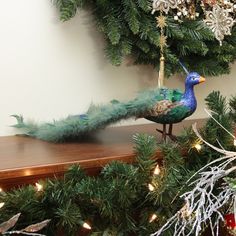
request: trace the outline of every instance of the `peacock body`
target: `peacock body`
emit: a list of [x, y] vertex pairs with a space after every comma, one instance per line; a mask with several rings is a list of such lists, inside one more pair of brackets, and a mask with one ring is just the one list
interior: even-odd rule
[[193, 88], [198, 83], [203, 82], [201, 78], [197, 73], [193, 72], [188, 74], [185, 83], [185, 92], [183, 93], [177, 89], [170, 89], [166, 88], [150, 90], [139, 93], [135, 99], [127, 102], [121, 102], [117, 100], [113, 100], [108, 104], [99, 106], [91, 105], [86, 113], [81, 115], [69, 116], [67, 118], [49, 123], [37, 124], [28, 122], [24, 122], [23, 116], [13, 115], [17, 120], [17, 124], [13, 126], [22, 129], [26, 135], [47, 141], [54, 142], [60, 142], [83, 137], [118, 121], [130, 118], [145, 118], [154, 122], [164, 124], [173, 124], [181, 121], [192, 114], [196, 109], [197, 104]]

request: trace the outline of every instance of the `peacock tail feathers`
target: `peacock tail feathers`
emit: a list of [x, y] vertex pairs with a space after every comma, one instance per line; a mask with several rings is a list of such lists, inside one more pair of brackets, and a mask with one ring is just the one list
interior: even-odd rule
[[112, 100], [109, 104], [105, 105], [94, 105], [93, 103], [85, 114], [70, 116], [64, 119], [59, 120], [48, 123], [36, 124], [32, 122], [25, 122], [22, 116], [14, 115], [17, 121], [17, 124], [13, 126], [17, 128], [23, 130], [25, 135], [52, 142], [62, 142], [67, 140], [74, 139], [85, 136], [99, 129], [103, 129], [108, 125], [113, 124], [123, 119], [145, 117], [148, 113], [155, 105], [158, 101], [167, 100], [174, 102], [179, 101], [183, 94], [179, 90], [163, 89], [158, 89], [154, 90], [150, 90], [139, 93], [137, 97], [131, 101], [125, 102], [121, 102], [117, 100]]

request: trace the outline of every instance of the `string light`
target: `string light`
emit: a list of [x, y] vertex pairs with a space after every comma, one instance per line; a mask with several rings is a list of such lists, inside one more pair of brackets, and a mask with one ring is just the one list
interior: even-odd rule
[[6, 203], [2, 202], [0, 204], [0, 208], [2, 208], [5, 204]]
[[88, 223], [84, 222], [82, 226], [83, 228], [91, 230], [91, 227]]
[[154, 175], [159, 175], [161, 171], [159, 165], [160, 164], [157, 164], [154, 170]]
[[193, 146], [199, 151], [202, 149], [202, 146], [198, 143]]
[[150, 218], [149, 223], [152, 223], [156, 218], [157, 220], [157, 215], [155, 214], [153, 214]]
[[36, 185], [36, 190], [39, 192], [43, 190], [43, 185], [42, 185], [38, 183], [34, 184]]
[[4, 191], [2, 190], [4, 189], [0, 188], [0, 193]]
[[155, 188], [154, 187], [152, 184], [148, 184], [148, 187], [150, 191], [154, 191]]
[[236, 139], [234, 139], [234, 146], [236, 146]]

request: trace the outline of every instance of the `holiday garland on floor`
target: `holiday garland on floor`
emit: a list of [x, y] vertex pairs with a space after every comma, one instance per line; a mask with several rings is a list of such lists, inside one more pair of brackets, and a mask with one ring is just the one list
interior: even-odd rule
[[[119, 162], [113, 162], [105, 166], [98, 177], [92, 177], [86, 176], [79, 166], [72, 166], [65, 175], [63, 179], [51, 179], [40, 182], [35, 186], [27, 186], [7, 192], [0, 192], [0, 222], [5, 221], [17, 213], [23, 214], [16, 225], [17, 229], [49, 219], [51, 220], [43, 232], [46, 235], [56, 235], [59, 230], [63, 230], [66, 235], [75, 235], [80, 228], [86, 228], [90, 235], [128, 235], [132, 232], [136, 235], [148, 235], [155, 232], [159, 229], [185, 205], [185, 201], [180, 196], [187, 191], [191, 191], [195, 187], [186, 184], [190, 177], [206, 164], [219, 158], [221, 154], [203, 143], [190, 128], [178, 139], [178, 143], [156, 145], [156, 138], [141, 134], [134, 137], [136, 157], [136, 162], [132, 164], [127, 164]], [[236, 96], [228, 102], [219, 92], [212, 92], [206, 99], [208, 107], [213, 113], [213, 118], [222, 124], [229, 132], [233, 132], [233, 127], [236, 121]], [[203, 139], [216, 146], [231, 150], [235, 149], [232, 137], [213, 120], [209, 119], [200, 132]], [[163, 161], [157, 164], [154, 157], [157, 149], [161, 149], [164, 154]], [[160, 235], [167, 236], [173, 236], [174, 230], [173, 226]], [[229, 199], [228, 206], [220, 209], [222, 215], [228, 214], [231, 202]], [[225, 185], [235, 187], [235, 175], [232, 175], [228, 185], [226, 180]], [[215, 190], [222, 185], [222, 181], [214, 183]], [[208, 222], [203, 222], [202, 231], [207, 227]], [[213, 214], [211, 220], [215, 219]]]
[[[236, 59], [236, 27], [233, 27], [235, 15], [236, 7], [235, 3], [231, 0], [204, 0], [200, 1], [188, 0], [153, 0], [139, 0], [135, 1], [127, 0], [118, 1], [114, 0], [54, 0], [55, 3], [59, 9], [62, 21], [66, 21], [74, 17], [77, 11], [83, 8], [88, 9], [92, 12], [98, 28], [103, 33], [107, 44], [106, 49], [106, 55], [113, 65], [120, 65], [126, 56], [131, 56], [134, 60], [134, 64], [145, 64], [152, 65], [159, 71], [160, 45], [160, 30], [156, 25], [156, 21], [155, 16], [160, 16], [160, 9], [167, 17], [167, 25], [165, 32], [168, 47], [165, 48], [164, 55], [166, 62], [165, 71], [168, 76], [179, 71], [178, 60], [180, 57], [192, 71], [197, 71], [203, 75], [218, 75], [229, 72], [230, 63]], [[153, 9], [156, 12], [151, 14]], [[222, 42], [222, 47], [218, 41]]]

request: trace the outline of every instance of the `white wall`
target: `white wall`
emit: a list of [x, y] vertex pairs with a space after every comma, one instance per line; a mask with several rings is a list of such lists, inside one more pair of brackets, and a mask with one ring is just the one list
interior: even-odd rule
[[[84, 112], [91, 102], [98, 103], [105, 103], [114, 98], [126, 100], [134, 97], [136, 92], [147, 87], [152, 87], [156, 85], [157, 74], [149, 67], [139, 66], [127, 66], [128, 62], [120, 67], [113, 67], [104, 57], [102, 36], [97, 31], [89, 13], [81, 12], [69, 22], [63, 23], [59, 21], [59, 15], [51, 0], [34, 0], [8, 1], [0, 0], [0, 72], [0, 135], [7, 135], [14, 134], [14, 130], [8, 126], [15, 123], [14, 119], [9, 116], [13, 114], [22, 114], [26, 117], [39, 121], [46, 121]], [[203, 84], [196, 88], [199, 104], [198, 109], [192, 118], [204, 117], [203, 100], [210, 91], [220, 89], [222, 93], [228, 95], [236, 93], [236, 66], [233, 66], [231, 74], [220, 78], [208, 79], [207, 83]], [[178, 87], [183, 88], [183, 79], [173, 78], [166, 82], [167, 87]], [[121, 124], [138, 123], [129, 121]], [[141, 123], [146, 121], [140, 119]]]

